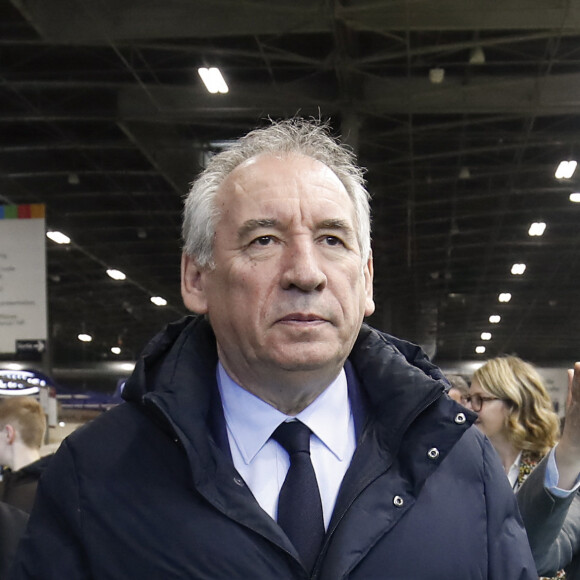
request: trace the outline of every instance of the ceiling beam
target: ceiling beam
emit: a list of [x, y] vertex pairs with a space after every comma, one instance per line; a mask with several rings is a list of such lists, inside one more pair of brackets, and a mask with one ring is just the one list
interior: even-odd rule
[[[290, 33], [332, 33], [331, 21], [325, 12], [325, 3], [306, 0], [278, 0], [274, 2], [257, 2], [237, 0], [216, 0], [209, 2], [198, 0], [173, 0], [169, 11], [164, 3], [139, 0], [103, 0], [99, 2], [71, 0], [11, 0], [13, 5], [25, 16], [41, 36], [50, 42], [96, 45], [115, 43], [123, 44], [133, 40], [157, 39], [206, 38], [248, 35], [268, 35]], [[578, 30], [580, 26], [580, 2], [576, 0], [567, 3], [554, 0], [530, 0], [523, 11], [520, 0], [506, 0], [491, 7], [486, 0], [391, 1], [374, 0], [335, 7], [335, 15], [349, 27], [358, 31], [457, 30]], [[223, 17], [229, 13], [235, 17]]]
[[360, 106], [365, 108], [367, 112], [376, 114], [411, 113], [437, 114], [462, 113], [487, 114], [510, 113], [537, 115], [553, 115], [576, 114], [580, 111], [580, 74], [560, 74], [542, 78], [534, 77], [507, 77], [503, 78], [480, 76], [473, 78], [467, 85], [462, 78], [447, 74], [442, 84], [432, 84], [427, 77], [389, 78], [367, 77], [363, 84], [364, 94]]
[[341, 8], [340, 15], [353, 28], [361, 30], [385, 31], [428, 30], [436, 31], [447, 30], [546, 30], [577, 30], [580, 26], [580, 2], [576, 0], [565, 2], [557, 0], [527, 0], [523, 10], [521, 0], [505, 0], [492, 6], [485, 0], [439, 0], [435, 2], [428, 0], [397, 0], [386, 3], [380, 0], [372, 0], [365, 2], [355, 2]]
[[256, 2], [237, 0], [214, 0], [210, 2], [198, 0], [172, 0], [170, 11], [164, 2], [136, 0], [103, 0], [99, 1], [57, 0], [11, 0], [13, 5], [22, 13], [41, 36], [49, 42], [89, 45], [122, 44], [132, 40], [160, 40], [190, 38], [206, 38], [248, 35], [268, 35], [284, 33], [318, 33], [330, 30], [330, 23], [325, 16], [324, 3], [307, 0], [278, 0], [274, 2]]

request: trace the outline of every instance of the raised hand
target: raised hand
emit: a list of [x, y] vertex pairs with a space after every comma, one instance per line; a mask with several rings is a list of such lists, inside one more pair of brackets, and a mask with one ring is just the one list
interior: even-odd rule
[[580, 473], [580, 362], [576, 362], [573, 369], [568, 370], [569, 380], [565, 422], [562, 436], [556, 450], [556, 461], [559, 473], [559, 478], [558, 487], [562, 489], [571, 489], [575, 483]]

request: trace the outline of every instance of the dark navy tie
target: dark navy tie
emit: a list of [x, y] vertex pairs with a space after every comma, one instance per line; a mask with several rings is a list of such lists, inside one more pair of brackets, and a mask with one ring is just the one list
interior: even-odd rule
[[280, 492], [278, 506], [278, 523], [285, 532], [299, 553], [306, 569], [311, 571], [320, 550], [325, 532], [320, 494], [310, 455], [310, 429], [299, 421], [283, 422], [272, 434], [272, 438], [285, 448], [290, 458], [290, 467]]

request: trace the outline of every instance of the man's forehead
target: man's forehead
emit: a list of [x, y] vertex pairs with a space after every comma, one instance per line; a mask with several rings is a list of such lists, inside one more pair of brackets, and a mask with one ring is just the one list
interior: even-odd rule
[[232, 170], [223, 183], [250, 180], [264, 183], [281, 181], [287, 181], [289, 176], [282, 170], [290, 164], [294, 169], [293, 174], [296, 178], [307, 175], [312, 176], [316, 175], [318, 179], [323, 179], [334, 185], [338, 189], [346, 190], [338, 177], [331, 168], [321, 161], [309, 156], [294, 152], [282, 153], [262, 153], [246, 160]]

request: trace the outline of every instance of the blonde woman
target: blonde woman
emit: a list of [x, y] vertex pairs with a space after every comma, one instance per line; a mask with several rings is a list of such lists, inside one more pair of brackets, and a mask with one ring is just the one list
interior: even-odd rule
[[[553, 406], [540, 375], [532, 365], [515, 356], [508, 356], [490, 359], [474, 373], [466, 405], [478, 414], [476, 425], [490, 440], [499, 455], [507, 476], [513, 489], [517, 491], [535, 467], [557, 442], [560, 429], [558, 416], [553, 410]], [[559, 579], [567, 578], [561, 569], [554, 578]]]
[[492, 358], [475, 372], [470, 388], [467, 406], [478, 414], [476, 425], [490, 440], [500, 457], [505, 471], [514, 490], [518, 489], [530, 472], [546, 453], [556, 444], [559, 434], [559, 419], [553, 408], [551, 400], [539, 374], [532, 365], [515, 356]]

